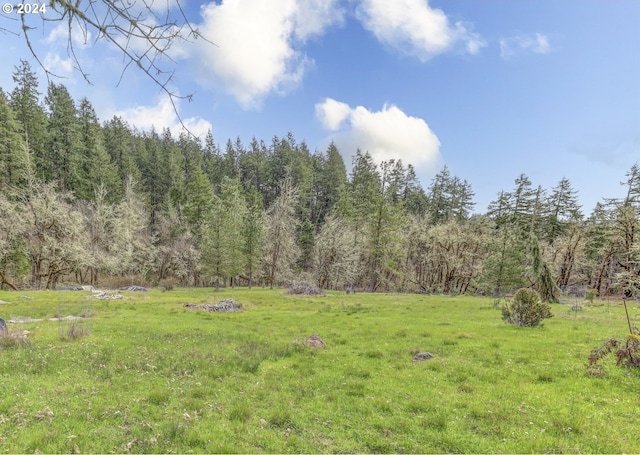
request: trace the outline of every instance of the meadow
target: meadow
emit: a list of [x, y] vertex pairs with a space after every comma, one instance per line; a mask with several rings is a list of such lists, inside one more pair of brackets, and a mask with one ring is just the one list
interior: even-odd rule
[[[29, 330], [26, 340], [0, 343], [0, 452], [11, 453], [413, 453], [639, 453], [637, 429], [640, 425], [640, 371], [619, 367], [609, 358], [598, 375], [587, 372], [588, 353], [612, 336], [624, 336], [628, 331], [624, 310], [619, 302], [598, 301], [575, 312], [570, 305], [552, 305], [553, 316], [540, 328], [520, 328], [503, 323], [500, 310], [490, 298], [386, 294], [329, 294], [325, 296], [290, 296], [282, 290], [248, 290], [176, 289], [165, 293], [158, 289], [147, 292], [123, 292], [123, 300], [94, 300], [89, 292], [0, 292], [0, 318], [22, 322], [8, 324], [10, 332]], [[243, 312], [220, 314], [185, 308], [186, 303], [212, 303], [231, 297], [242, 304]], [[315, 349], [305, 346], [304, 339], [318, 333], [328, 347]], [[411, 362], [414, 353], [428, 351], [436, 356], [423, 362]], [[640, 320], [640, 307], [635, 303], [630, 306], [631, 323]], [[83, 316], [69, 321], [65, 316]]]

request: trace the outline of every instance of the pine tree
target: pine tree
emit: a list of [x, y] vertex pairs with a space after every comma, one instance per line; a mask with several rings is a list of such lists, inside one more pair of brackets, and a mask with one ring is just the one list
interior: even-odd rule
[[194, 170], [193, 175], [186, 188], [186, 201], [184, 207], [184, 212], [186, 220], [192, 227], [197, 236], [200, 234], [200, 229], [202, 225], [214, 209], [214, 199], [213, 188], [210, 182], [200, 167]]
[[49, 111], [49, 119], [47, 127], [47, 147], [46, 166], [51, 172], [50, 178], [58, 183], [61, 188], [67, 191], [74, 191], [78, 189], [85, 198], [90, 191], [91, 185], [90, 176], [85, 172], [89, 167], [86, 163], [87, 157], [82, 155], [80, 139], [80, 127], [76, 115], [76, 108], [73, 100], [65, 86], [50, 83], [45, 101]]
[[20, 133], [20, 126], [15, 117], [13, 111], [9, 105], [4, 93], [0, 88], [0, 190], [5, 189], [9, 186], [17, 186], [24, 183], [24, 175], [22, 175], [22, 170], [25, 164], [27, 149], [23, 137]]
[[264, 214], [263, 209], [262, 196], [255, 188], [245, 194], [247, 210], [244, 213], [244, 217], [241, 232], [242, 237], [241, 244], [241, 250], [244, 263], [244, 271], [247, 275], [248, 287], [253, 287], [256, 272], [258, 269], [264, 245]]
[[37, 175], [47, 175], [51, 173], [46, 167], [45, 146], [47, 117], [39, 101], [41, 94], [38, 89], [39, 83], [35, 73], [27, 61], [21, 60], [20, 65], [14, 68], [13, 79], [16, 85], [10, 96], [10, 104], [15, 114], [16, 119], [20, 126], [20, 130], [27, 148], [33, 155]]
[[79, 154], [83, 157], [81, 173], [87, 177], [81, 181], [85, 184], [74, 189], [80, 199], [88, 200], [94, 197], [97, 188], [102, 187], [106, 192], [108, 200], [114, 201], [120, 193], [121, 182], [118, 175], [118, 171], [104, 145], [104, 137], [96, 114], [93, 107], [87, 98], [82, 98], [79, 105], [77, 114], [79, 126], [80, 142]]
[[140, 171], [133, 155], [134, 145], [134, 139], [133, 134], [127, 122], [120, 117], [115, 116], [103, 125], [104, 143], [106, 149], [117, 168], [121, 183], [121, 188], [119, 195], [123, 194], [127, 179], [131, 177], [132, 181], [138, 182], [142, 179]]
[[559, 182], [553, 189], [546, 202], [547, 210], [547, 217], [545, 233], [545, 239], [549, 242], [551, 242], [566, 231], [571, 223], [579, 222], [583, 217], [578, 201], [577, 191], [574, 190], [570, 182], [567, 178], [562, 178]]

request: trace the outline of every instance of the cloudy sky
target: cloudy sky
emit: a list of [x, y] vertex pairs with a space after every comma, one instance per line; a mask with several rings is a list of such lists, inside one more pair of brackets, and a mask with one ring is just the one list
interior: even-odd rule
[[[189, 20], [206, 39], [175, 45], [169, 52], [175, 63], [165, 62], [165, 67], [176, 71], [169, 87], [181, 95], [194, 94], [192, 102], [180, 101], [177, 105], [181, 117], [193, 133], [202, 134], [210, 128], [220, 146], [238, 137], [246, 144], [254, 137], [267, 141], [290, 132], [312, 150], [325, 150], [331, 139], [338, 145], [348, 166], [356, 149], [368, 150], [377, 161], [398, 158], [415, 166], [426, 189], [435, 172], [447, 164], [452, 174], [470, 182], [476, 194], [477, 211], [482, 212], [501, 189], [510, 190], [517, 175], [525, 172], [535, 184], [550, 189], [563, 177], [569, 178], [580, 197], [587, 215], [600, 198], [621, 196], [620, 182], [640, 154], [640, 2], [629, 0], [572, 1], [454, 0], [228, 0], [206, 3], [184, 0], [180, 2]], [[141, 129], [170, 127], [177, 133], [179, 123], [170, 101], [149, 78], [131, 66], [122, 75], [123, 60], [119, 52], [92, 33], [74, 35], [75, 53], [93, 83], [89, 86], [74, 68], [67, 51], [67, 25], [35, 21], [31, 40], [43, 63], [53, 72], [65, 78], [53, 81], [64, 83], [76, 98], [88, 96], [103, 121], [118, 114]], [[15, 35], [16, 14], [0, 15], [4, 62], [0, 70], [0, 86], [9, 91], [14, 87], [11, 74], [21, 58], [30, 59], [23, 37]], [[176, 0], [157, 0], [157, 12], [174, 5]]]

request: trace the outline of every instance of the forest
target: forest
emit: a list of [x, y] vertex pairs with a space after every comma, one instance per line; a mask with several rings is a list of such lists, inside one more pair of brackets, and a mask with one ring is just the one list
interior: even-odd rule
[[524, 173], [516, 177], [510, 189], [500, 191], [484, 213], [476, 213], [472, 185], [443, 168], [423, 189], [411, 164], [394, 159], [377, 165], [366, 150], [354, 150], [349, 174], [339, 149], [333, 144], [323, 151], [313, 151], [291, 134], [266, 140], [254, 138], [246, 145], [239, 138], [220, 147], [210, 132], [202, 142], [186, 132], [176, 135], [169, 131], [140, 131], [119, 117], [99, 120], [89, 99], [74, 100], [64, 85], [49, 82], [43, 95], [37, 76], [26, 60], [15, 67], [13, 89], [0, 89], [0, 289], [54, 289], [62, 283], [101, 284], [108, 280], [170, 286], [285, 286], [301, 281], [326, 289], [430, 293], [504, 295], [522, 287], [537, 289], [546, 301], [557, 301], [562, 293], [583, 293], [592, 289], [601, 296], [640, 297], [640, 167], [637, 163], [622, 177], [626, 197], [603, 200], [585, 214], [570, 181], [564, 177], [551, 189], [536, 186]]

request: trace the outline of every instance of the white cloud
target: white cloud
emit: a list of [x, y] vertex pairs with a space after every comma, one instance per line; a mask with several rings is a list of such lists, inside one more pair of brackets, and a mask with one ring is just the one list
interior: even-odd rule
[[[75, 67], [71, 58], [62, 59], [58, 53], [48, 52], [45, 57], [43, 61], [43, 66], [52, 74], [59, 77], [68, 78], [72, 80], [72, 77], [75, 71]], [[66, 85], [70, 81], [65, 81]]]
[[[168, 95], [165, 95], [158, 99], [157, 104], [152, 106], [139, 106], [114, 113], [108, 117], [115, 115], [121, 117], [130, 124], [143, 131], [147, 131], [154, 127], [159, 133], [164, 128], [169, 128], [174, 135], [183, 130], [183, 124], [193, 134], [197, 137], [203, 139], [208, 131], [213, 128], [211, 123], [199, 117], [193, 117], [182, 119], [182, 125]], [[179, 108], [178, 100], [176, 106]]]
[[331, 131], [339, 130], [342, 123], [348, 118], [351, 113], [351, 108], [348, 104], [328, 98], [323, 103], [319, 103], [315, 105], [316, 115], [321, 122], [324, 128]]
[[276, 4], [260, 0], [223, 0], [221, 4], [210, 3], [201, 7], [203, 22], [197, 26], [199, 30], [215, 47], [205, 43], [196, 46], [199, 81], [203, 86], [217, 86], [234, 96], [244, 108], [258, 108], [265, 97], [272, 93], [286, 93], [300, 84], [306, 69], [314, 63], [301, 51], [301, 45], [309, 38], [320, 35], [331, 25], [341, 23], [343, 14], [337, 4], [339, 0], [279, 0]]
[[51, 31], [44, 40], [45, 43], [50, 46], [54, 45], [58, 45], [66, 47], [68, 45], [70, 38], [74, 47], [85, 47], [90, 46], [92, 35], [90, 31], [81, 27], [76, 21], [73, 21], [70, 32], [68, 23], [62, 22], [52, 29]]
[[518, 35], [506, 38], [500, 39], [500, 54], [503, 59], [507, 60], [519, 54], [529, 52], [539, 54], [547, 54], [552, 51], [548, 36], [538, 33], [531, 35]]
[[431, 8], [426, 0], [362, 0], [356, 13], [365, 28], [373, 33], [379, 41], [406, 54], [417, 57], [422, 61], [426, 61], [440, 54], [450, 50], [458, 43], [463, 43], [466, 51], [472, 54], [477, 54], [486, 44], [479, 34], [472, 31], [469, 26], [458, 21], [453, 27], [443, 10]]
[[373, 158], [378, 163], [392, 159], [402, 159], [403, 163], [413, 165], [419, 173], [430, 173], [438, 166], [440, 158], [440, 142], [424, 119], [410, 116], [394, 105], [386, 105], [379, 111], [371, 111], [362, 106], [352, 108], [346, 104], [327, 97], [323, 102], [316, 104], [316, 115], [326, 129], [334, 131], [338, 130], [341, 124], [348, 121], [348, 128], [344, 131], [338, 133], [332, 138], [342, 153], [349, 156], [355, 154], [356, 149], [369, 152]]

